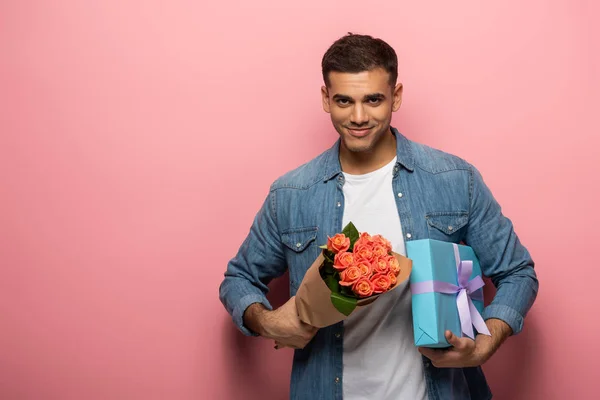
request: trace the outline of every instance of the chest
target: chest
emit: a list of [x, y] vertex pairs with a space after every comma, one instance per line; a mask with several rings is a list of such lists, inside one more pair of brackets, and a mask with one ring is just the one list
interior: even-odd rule
[[339, 232], [348, 221], [352, 220], [359, 230], [382, 234], [392, 240], [400, 251], [406, 241], [430, 238], [460, 244], [469, 221], [470, 195], [469, 180], [465, 170], [436, 174], [404, 173], [374, 186], [362, 185], [344, 188], [345, 184], [343, 180], [317, 184], [306, 190], [287, 190], [277, 194], [277, 220], [290, 277], [290, 290], [294, 294], [306, 271], [321, 251], [319, 247], [327, 242], [327, 237]]

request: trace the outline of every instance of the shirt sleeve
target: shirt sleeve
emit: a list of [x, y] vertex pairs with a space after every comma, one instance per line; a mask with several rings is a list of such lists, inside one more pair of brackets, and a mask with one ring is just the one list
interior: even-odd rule
[[502, 214], [501, 208], [484, 182], [480, 172], [471, 166], [469, 223], [465, 237], [465, 243], [473, 248], [479, 259], [483, 274], [491, 279], [497, 290], [496, 294], [492, 302], [484, 309], [483, 319], [497, 318], [504, 321], [512, 328], [513, 334], [518, 334], [523, 329], [524, 319], [536, 298], [539, 284], [534, 268], [534, 263], [528, 251], [520, 242], [514, 230], [512, 222]]
[[246, 309], [253, 303], [261, 303], [268, 309], [272, 311], [272, 307], [266, 297], [269, 289], [268, 284], [271, 280], [284, 274], [287, 268], [276, 221], [276, 191], [271, 190], [260, 209], [256, 215], [249, 232], [235, 256], [228, 262], [224, 277], [219, 289], [219, 297], [227, 311], [231, 315], [236, 326], [247, 336], [256, 336], [257, 334], [249, 329], [244, 325], [243, 316]]

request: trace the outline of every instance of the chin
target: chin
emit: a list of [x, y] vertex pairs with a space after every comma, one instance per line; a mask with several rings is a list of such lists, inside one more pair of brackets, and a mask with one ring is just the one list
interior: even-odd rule
[[346, 149], [353, 153], [357, 153], [369, 151], [373, 146], [372, 147], [372, 142], [358, 144], [356, 143], [351, 143], [356, 140], [354, 140], [350, 139], [350, 141], [345, 138], [344, 140], [343, 138], [344, 145]]

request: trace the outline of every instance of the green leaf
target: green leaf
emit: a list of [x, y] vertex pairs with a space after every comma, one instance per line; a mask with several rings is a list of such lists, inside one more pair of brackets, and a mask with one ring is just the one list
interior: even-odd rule
[[356, 307], [357, 303], [357, 299], [355, 298], [348, 297], [336, 292], [331, 292], [331, 299], [332, 303], [337, 310], [348, 317]]
[[321, 269], [321, 274], [324, 275], [334, 275], [336, 271], [333, 267], [331, 263], [324, 263], [322, 268]]
[[340, 284], [340, 294], [341, 294], [347, 297], [357, 298], [357, 296], [352, 290], [350, 286], [341, 286]]
[[325, 283], [332, 292], [332, 293], [336, 293], [340, 291], [339, 278], [334, 275], [326, 275], [324, 278]]
[[353, 252], [354, 246], [360, 235], [357, 229], [352, 222], [349, 222], [344, 228], [342, 232], [344, 235], [350, 239], [350, 246], [349, 250]]
[[336, 255], [332, 252], [328, 250], [324, 250], [326, 251], [323, 251], [323, 255], [326, 261], [332, 264], [333, 264], [335, 256]]

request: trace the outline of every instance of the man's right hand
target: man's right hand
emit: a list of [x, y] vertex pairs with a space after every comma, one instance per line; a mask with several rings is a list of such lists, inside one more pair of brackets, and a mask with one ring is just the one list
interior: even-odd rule
[[284, 305], [273, 311], [266, 310], [261, 304], [257, 303], [249, 306], [244, 314], [244, 321], [247, 326], [263, 337], [271, 339], [275, 341], [277, 348], [284, 347], [290, 347], [296, 349], [302, 349], [310, 342], [317, 332], [318, 329], [301, 321], [298, 316], [295, 301], [295, 297], [291, 297]]

